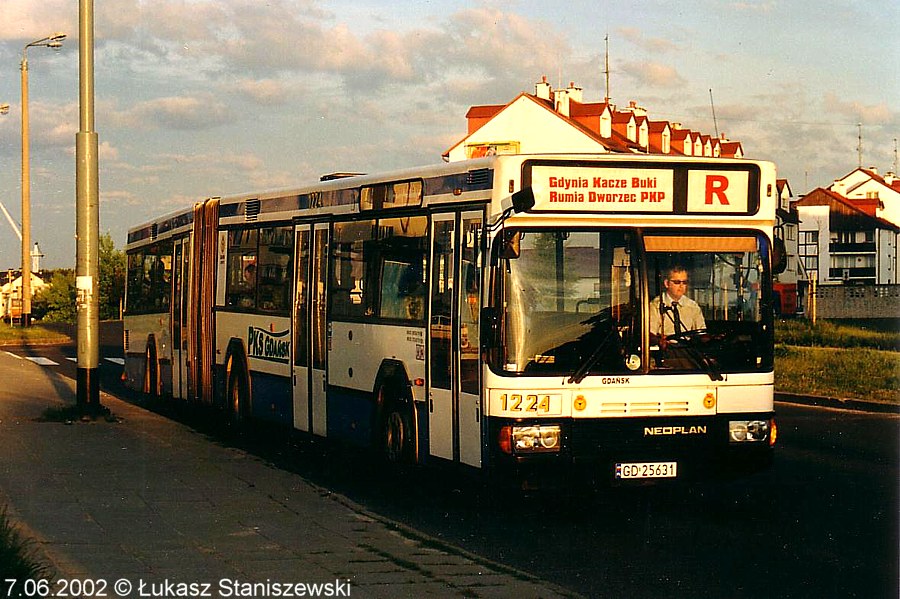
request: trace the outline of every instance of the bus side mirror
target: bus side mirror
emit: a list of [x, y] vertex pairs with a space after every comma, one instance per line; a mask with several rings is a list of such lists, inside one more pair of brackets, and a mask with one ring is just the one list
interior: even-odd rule
[[504, 231], [503, 247], [502, 252], [502, 258], [507, 259], [517, 259], [520, 255], [521, 232], [513, 232]]
[[531, 187], [526, 187], [512, 194], [511, 199], [514, 212], [518, 213], [530, 211], [535, 206], [535, 200], [534, 189]]
[[493, 307], [486, 307], [481, 309], [480, 320], [480, 345], [482, 349], [492, 349], [497, 343], [499, 333], [500, 323], [499, 314], [497, 309]]
[[783, 239], [776, 237], [773, 244], [772, 267], [773, 274], [781, 274], [787, 269], [787, 251]]

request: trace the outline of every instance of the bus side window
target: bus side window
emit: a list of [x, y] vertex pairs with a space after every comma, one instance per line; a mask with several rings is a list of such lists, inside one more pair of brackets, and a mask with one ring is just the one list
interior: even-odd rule
[[284, 314], [289, 313], [290, 303], [290, 275], [292, 268], [293, 228], [288, 227], [277, 227], [269, 229], [262, 229], [260, 234], [259, 255], [259, 262], [257, 266], [258, 286], [258, 306], [261, 311]]
[[379, 234], [377, 249], [373, 254], [373, 258], [377, 258], [378, 266], [372, 274], [373, 278], [379, 278], [378, 316], [385, 318], [424, 322], [426, 287], [424, 274], [426, 266], [427, 244], [427, 216], [381, 219], [378, 224]]
[[332, 277], [329, 296], [333, 317], [361, 317], [366, 315], [371, 302], [369, 287], [366, 280], [366, 252], [375, 236], [375, 220], [365, 221], [336, 223], [334, 227], [334, 235], [331, 254], [332, 263], [331, 272]]
[[229, 241], [226, 280], [226, 302], [228, 306], [246, 309], [256, 308], [256, 292], [258, 272], [257, 263], [258, 246], [257, 248], [258, 232], [257, 228], [250, 230], [234, 230], [229, 232]]

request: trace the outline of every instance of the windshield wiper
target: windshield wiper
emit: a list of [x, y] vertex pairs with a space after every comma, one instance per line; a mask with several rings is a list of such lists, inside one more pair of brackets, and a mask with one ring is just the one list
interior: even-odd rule
[[683, 343], [682, 350], [697, 364], [703, 367], [709, 377], [713, 381], [719, 381], [724, 380], [724, 378], [713, 360], [704, 352], [695, 345], [695, 340], [700, 334], [705, 333], [706, 329], [699, 329], [697, 330], [687, 331], [679, 335], [674, 336], [677, 343]]
[[591, 367], [594, 366], [603, 354], [603, 351], [617, 333], [616, 329], [612, 328], [606, 332], [606, 334], [595, 349], [581, 364], [571, 375], [567, 382], [570, 384], [578, 384], [586, 377]]

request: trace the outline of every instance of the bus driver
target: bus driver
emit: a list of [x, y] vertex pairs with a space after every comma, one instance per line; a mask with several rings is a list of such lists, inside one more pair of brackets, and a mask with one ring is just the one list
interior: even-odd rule
[[675, 335], [688, 331], [706, 329], [705, 319], [699, 306], [696, 302], [685, 295], [689, 281], [687, 271], [682, 265], [673, 265], [668, 271], [664, 280], [665, 291], [659, 297], [652, 300], [650, 306], [650, 331], [652, 335], [661, 337]]

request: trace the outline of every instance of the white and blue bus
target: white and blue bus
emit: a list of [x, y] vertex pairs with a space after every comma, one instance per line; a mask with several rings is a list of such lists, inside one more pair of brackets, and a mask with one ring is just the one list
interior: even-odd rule
[[[745, 160], [624, 155], [506, 155], [376, 175], [332, 176], [304, 188], [209, 199], [129, 230], [127, 247], [128, 275], [125, 320], [126, 382], [133, 389], [223, 409], [233, 420], [257, 419], [371, 448], [392, 461], [422, 464], [448, 462], [541, 484], [546, 476], [577, 475], [599, 483], [691, 478], [756, 470], [770, 463], [776, 435], [773, 398], [773, 273], [780, 259], [775, 240], [775, 169], [770, 163]], [[662, 299], [675, 279], [703, 319], [667, 332], [658, 322], [672, 320], [672, 306]]]

